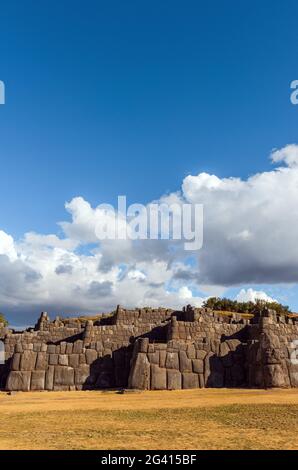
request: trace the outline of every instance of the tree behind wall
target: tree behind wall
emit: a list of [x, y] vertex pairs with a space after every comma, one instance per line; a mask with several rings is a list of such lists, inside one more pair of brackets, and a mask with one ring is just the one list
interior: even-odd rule
[[265, 307], [272, 309], [274, 309], [277, 313], [285, 315], [291, 312], [288, 306], [282, 305], [276, 302], [267, 302], [262, 300], [258, 300], [255, 302], [237, 302], [237, 301], [225, 298], [211, 297], [206, 300], [203, 304], [203, 306], [219, 311], [226, 311], [242, 313], [254, 313], [256, 308], [261, 309]]
[[7, 320], [5, 318], [4, 313], [3, 315], [0, 311], [0, 323], [4, 323], [6, 326], [8, 324]]

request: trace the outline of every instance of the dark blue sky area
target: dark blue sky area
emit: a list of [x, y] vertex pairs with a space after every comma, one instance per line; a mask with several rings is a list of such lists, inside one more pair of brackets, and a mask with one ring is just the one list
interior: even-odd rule
[[297, 45], [298, 41], [298, 3], [294, 1], [219, 0], [215, 1], [45, 1], [10, 1], [1, 3], [0, 54], [0, 79], [6, 83], [6, 105], [0, 107], [0, 202], [1, 228], [17, 238], [30, 229], [47, 233], [54, 230], [56, 221], [65, 219], [64, 202], [79, 194], [95, 205], [102, 202], [116, 202], [117, 194], [126, 194], [130, 202], [145, 202], [158, 197], [165, 192], [179, 189], [184, 176], [204, 171], [213, 172], [220, 176], [246, 176], [271, 167], [267, 157], [271, 149], [297, 141], [298, 108], [290, 104], [290, 82], [298, 77]]

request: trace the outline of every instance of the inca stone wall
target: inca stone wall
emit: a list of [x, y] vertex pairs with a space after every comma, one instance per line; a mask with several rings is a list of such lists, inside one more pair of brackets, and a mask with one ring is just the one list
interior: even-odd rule
[[126, 388], [161, 390], [212, 387], [298, 387], [298, 366], [295, 359], [295, 342], [298, 338], [298, 321], [276, 315], [273, 311], [264, 310], [249, 321], [234, 313], [231, 317], [219, 315], [207, 309], [194, 309], [189, 306], [181, 311], [174, 311], [170, 309], [146, 309], [126, 310], [119, 307], [114, 313], [95, 321], [84, 319], [56, 319], [52, 322], [46, 313], [42, 314], [35, 327], [18, 334], [0, 324], [0, 337], [5, 347], [5, 364], [0, 365], [0, 387], [10, 391], [49, 390], [72, 390]]

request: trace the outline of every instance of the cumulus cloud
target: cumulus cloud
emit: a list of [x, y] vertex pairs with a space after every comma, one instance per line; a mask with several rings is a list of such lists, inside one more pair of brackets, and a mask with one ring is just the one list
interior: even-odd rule
[[[111, 222], [111, 214], [99, 206], [94, 208], [81, 197], [76, 197], [65, 205], [71, 219], [59, 224], [65, 234], [61, 237], [51, 234], [26, 233], [22, 240], [14, 240], [11, 235], [0, 230], [0, 309], [4, 311], [31, 314], [34, 319], [38, 310], [46, 309], [54, 313], [90, 313], [109, 310], [119, 303], [127, 306], [162, 305], [180, 309], [185, 303], [200, 305], [206, 296], [223, 294], [227, 287], [238, 285], [280, 283], [295, 283], [298, 279], [298, 225], [295, 220], [298, 215], [298, 145], [288, 145], [282, 149], [273, 151], [270, 157], [275, 167], [270, 171], [255, 174], [246, 179], [234, 177], [224, 178], [206, 173], [187, 176], [183, 181], [181, 190], [161, 197], [158, 202], [182, 204], [204, 204], [204, 241], [202, 250], [192, 253], [183, 251], [183, 242], [163, 240], [103, 240], [99, 242], [96, 233], [98, 221]], [[238, 298], [256, 299], [267, 296], [263, 291], [241, 290]], [[126, 224], [119, 213], [120, 223]]]
[[290, 144], [279, 150], [273, 150], [271, 153], [271, 160], [275, 163], [283, 162], [289, 167], [293, 167], [298, 165], [298, 146], [295, 144]]
[[252, 301], [250, 302], [255, 302], [258, 300], [262, 300], [268, 302], [275, 302], [276, 300], [269, 296], [263, 291], [257, 291], [251, 288], [247, 288], [249, 289], [241, 289], [239, 293], [237, 294], [236, 299], [239, 302], [247, 302]]
[[11, 261], [13, 261], [17, 259], [17, 254], [14, 245], [14, 241], [12, 237], [4, 232], [5, 231], [0, 230], [0, 255], [5, 255]]
[[199, 269], [196, 276], [198, 283], [226, 286], [253, 283], [289, 283], [298, 281], [298, 250], [297, 246], [298, 226], [296, 222], [298, 215], [298, 169], [297, 162], [298, 146], [291, 145], [270, 154], [273, 162], [283, 162], [285, 166], [275, 168], [271, 171], [256, 174], [245, 180], [237, 178], [219, 178], [213, 175], [202, 174], [185, 177], [182, 185], [184, 198], [191, 203], [199, 202], [204, 204], [204, 246], [198, 255]]

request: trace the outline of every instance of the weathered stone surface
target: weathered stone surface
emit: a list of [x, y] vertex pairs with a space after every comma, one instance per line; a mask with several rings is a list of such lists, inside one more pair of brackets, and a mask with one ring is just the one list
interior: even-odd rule
[[87, 349], [85, 355], [86, 353], [86, 363], [88, 364], [92, 364], [98, 358], [98, 354], [96, 350], [91, 349]]
[[13, 357], [11, 366], [11, 370], [16, 371], [20, 369], [20, 364], [21, 354], [19, 353], [15, 353]]
[[199, 386], [200, 388], [204, 388], [205, 386], [204, 378], [204, 374], [199, 374]]
[[135, 359], [129, 376], [128, 383], [128, 388], [139, 389], [143, 389], [145, 390], [150, 388], [150, 364], [147, 357], [146, 353], [139, 353]]
[[28, 350], [26, 350], [21, 354], [20, 369], [23, 371], [29, 371], [34, 370], [36, 362], [37, 354], [36, 352]]
[[290, 364], [289, 369], [289, 378], [291, 387], [298, 387], [298, 364]]
[[152, 353], [148, 353], [148, 356], [147, 356], [150, 363], [153, 364], [159, 365], [160, 361], [159, 355], [159, 351], [156, 351]]
[[231, 351], [236, 351], [237, 349], [241, 344], [240, 340], [236, 339], [228, 339], [230, 340], [226, 340], [226, 343], [229, 347]]
[[294, 342], [298, 336], [298, 321], [278, 316], [272, 311], [266, 310], [251, 322], [236, 315], [229, 319], [207, 309], [198, 310], [187, 307], [184, 311], [176, 312], [159, 309], [117, 310], [116, 314], [95, 321], [78, 319], [59, 319], [52, 322], [44, 313], [35, 328], [17, 334], [0, 325], [0, 340], [5, 342], [5, 364], [0, 366], [0, 386], [11, 386], [26, 390], [31, 383], [31, 389], [62, 390], [127, 387], [133, 382], [140, 388], [174, 389], [184, 387], [241, 387], [245, 386], [260, 387], [298, 387], [298, 368], [292, 357], [295, 352]]
[[205, 365], [204, 363], [205, 370], [204, 377], [205, 387], [212, 387], [219, 388], [224, 386], [224, 369], [221, 361], [219, 357], [218, 357], [212, 353], [208, 353], [205, 359]]
[[15, 352], [18, 353], [22, 353], [23, 351], [23, 347], [21, 343], [17, 343], [15, 346]]
[[31, 380], [31, 390], [44, 390], [45, 386], [45, 371], [39, 370], [34, 370], [36, 371], [32, 371]]
[[280, 364], [271, 364], [264, 366], [264, 379], [265, 387], [269, 388], [273, 388], [275, 387], [280, 388], [285, 387], [286, 383], [285, 384], [284, 374], [282, 368]]
[[86, 357], [85, 353], [81, 353], [80, 355], [79, 353], [79, 364], [86, 364]]
[[208, 353], [204, 350], [197, 350], [196, 353], [196, 358], [199, 359], [204, 360], [207, 354]]
[[182, 377], [180, 371], [173, 369], [168, 369], [167, 372], [167, 389], [172, 390], [182, 389]]
[[83, 341], [81, 340], [77, 340], [73, 345], [73, 353], [78, 354], [82, 353], [83, 351]]
[[199, 388], [199, 381], [198, 374], [185, 372], [186, 373], [182, 373], [182, 379], [183, 389]]
[[192, 362], [190, 358], [189, 360], [185, 351], [179, 351], [179, 357], [180, 371], [183, 372], [192, 372]]
[[53, 390], [54, 382], [54, 366], [50, 365], [47, 370], [46, 372], [45, 381], [45, 389], [51, 391], [49, 390]]
[[55, 366], [54, 379], [54, 385], [56, 386], [63, 385], [67, 386], [72, 385], [74, 385], [74, 369], [70, 367], [66, 367], [57, 365], [59, 366]]
[[73, 343], [69, 342], [66, 344], [66, 354], [70, 355], [71, 353], [72, 355], [73, 349]]
[[56, 346], [52, 344], [51, 344], [47, 346], [47, 352], [50, 354], [55, 354], [56, 352]]
[[149, 352], [148, 351], [149, 342], [149, 338], [141, 338], [139, 341], [139, 351], [145, 353]]
[[161, 368], [165, 368], [166, 366], [167, 351], [165, 350], [160, 350], [159, 355], [159, 365]]
[[29, 371], [11, 371], [9, 374], [6, 386], [6, 389], [10, 391], [29, 391], [30, 389], [31, 372]]
[[203, 374], [204, 372], [204, 361], [201, 359], [192, 359], [193, 368], [193, 372], [199, 374]]
[[83, 364], [81, 365], [75, 369], [75, 384], [78, 385], [82, 385], [86, 383], [88, 378], [90, 374], [90, 366], [86, 364]]
[[36, 369], [39, 370], [46, 370], [46, 369], [48, 365], [47, 354], [44, 352], [38, 352], [37, 356], [36, 365]]
[[64, 354], [59, 354], [58, 360], [58, 364], [64, 366], [68, 366], [68, 355]]
[[179, 360], [178, 353], [176, 352], [167, 352], [166, 356], [166, 360], [165, 367], [168, 369], [174, 369], [179, 370]]
[[151, 368], [151, 389], [154, 390], [163, 390], [167, 389], [167, 371], [165, 368], [161, 368], [157, 365], [152, 363]]
[[78, 367], [79, 363], [79, 355], [77, 354], [70, 354], [68, 357], [69, 362], [69, 366], [74, 368]]
[[196, 358], [196, 353], [195, 346], [192, 344], [188, 344], [187, 349], [187, 354], [188, 358], [192, 359]]
[[230, 349], [227, 343], [228, 342], [224, 342], [220, 343], [220, 355], [221, 357], [224, 356], [228, 355], [230, 351]]
[[58, 363], [58, 354], [50, 354], [49, 357], [48, 362], [49, 360], [49, 365], [57, 365]]

